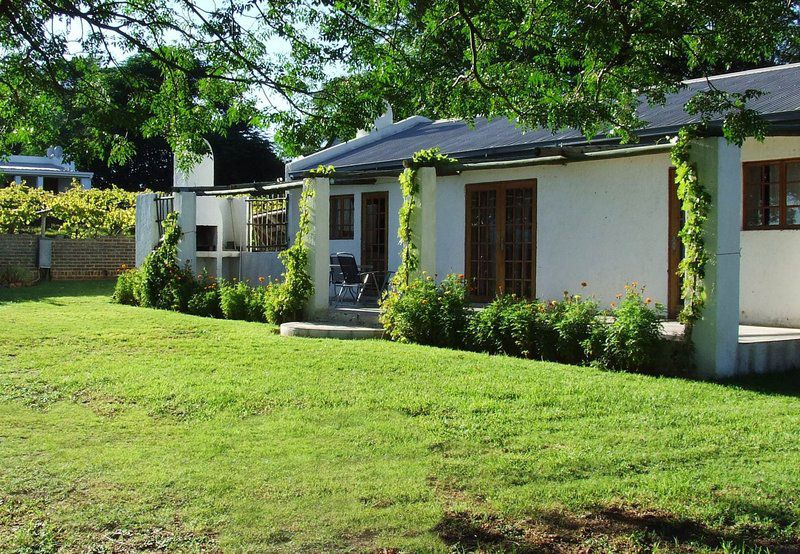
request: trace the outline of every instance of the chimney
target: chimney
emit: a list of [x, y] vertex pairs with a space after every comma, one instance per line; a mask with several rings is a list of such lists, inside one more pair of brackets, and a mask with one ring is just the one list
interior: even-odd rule
[[368, 131], [364, 130], [358, 130], [356, 134], [356, 138], [360, 138], [366, 136], [372, 132], [379, 131], [392, 125], [393, 123], [393, 111], [391, 106], [386, 102], [386, 112], [375, 120], [373, 124], [372, 129]]

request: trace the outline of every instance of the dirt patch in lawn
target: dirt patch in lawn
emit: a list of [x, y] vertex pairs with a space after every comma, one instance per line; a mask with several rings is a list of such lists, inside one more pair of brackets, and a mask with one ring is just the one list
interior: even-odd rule
[[743, 532], [725, 529], [713, 529], [703, 524], [657, 511], [626, 507], [611, 507], [580, 515], [574, 515], [558, 512], [547, 513], [528, 520], [513, 521], [494, 516], [459, 512], [448, 512], [434, 529], [445, 543], [459, 549], [477, 552], [493, 552], [586, 554], [593, 552], [608, 552], [631, 553], [651, 552], [657, 549], [662, 552], [704, 552], [718, 550], [744, 552], [767, 552], [786, 554], [800, 554], [800, 541], [793, 539], [776, 540], [764, 537], [750, 536]]

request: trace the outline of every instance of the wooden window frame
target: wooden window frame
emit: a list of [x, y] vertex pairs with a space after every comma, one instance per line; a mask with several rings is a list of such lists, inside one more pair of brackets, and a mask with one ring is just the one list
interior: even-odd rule
[[[532, 271], [531, 280], [532, 298], [536, 298], [537, 290], [537, 270], [538, 210], [538, 182], [537, 178], [473, 183], [465, 185], [465, 259], [464, 274], [469, 277], [471, 265], [471, 213], [470, 194], [475, 191], [488, 190], [496, 190], [497, 194], [495, 210], [497, 214], [502, 214], [496, 220], [498, 240], [495, 245], [495, 262], [497, 266], [495, 278], [495, 295], [500, 294], [505, 287], [505, 255], [503, 251], [504, 242], [500, 237], [504, 234], [500, 231], [504, 227], [505, 209], [505, 191], [509, 188], [529, 188], [533, 191], [532, 200], [533, 220], [531, 241], [531, 255]], [[489, 301], [492, 297], [477, 296], [469, 292], [469, 298], [474, 301]], [[504, 219], [502, 225], [500, 219]]]
[[[355, 227], [355, 194], [344, 194], [340, 195], [330, 195], [330, 209], [329, 240], [353, 240]], [[351, 215], [351, 224], [349, 227], [349, 233], [342, 225], [341, 215], [346, 211], [350, 211]], [[343, 209], [340, 203], [349, 200], [349, 210]]]
[[[787, 182], [787, 165], [791, 163], [800, 163], [800, 158], [787, 158], [749, 161], [742, 163], [742, 231], [749, 231], [800, 230], [800, 224], [786, 224], [787, 208], [786, 200]], [[778, 180], [779, 192], [779, 221], [778, 225], [748, 225], [748, 208], [746, 204], [748, 187], [747, 176], [748, 168], [752, 166], [763, 166], [766, 165], [779, 165], [779, 176]], [[800, 205], [793, 205], [790, 207], [800, 207]]]

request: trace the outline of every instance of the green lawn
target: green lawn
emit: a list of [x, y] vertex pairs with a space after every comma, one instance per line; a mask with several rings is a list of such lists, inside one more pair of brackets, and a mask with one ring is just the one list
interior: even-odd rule
[[800, 544], [800, 380], [796, 377], [722, 384], [642, 376], [376, 341], [358, 342], [282, 338], [268, 325], [207, 319], [108, 303], [111, 283], [47, 284], [27, 289], [0, 290], [0, 551], [150, 551], [305, 551], [556, 551], [747, 550], [765, 547], [796, 552]]

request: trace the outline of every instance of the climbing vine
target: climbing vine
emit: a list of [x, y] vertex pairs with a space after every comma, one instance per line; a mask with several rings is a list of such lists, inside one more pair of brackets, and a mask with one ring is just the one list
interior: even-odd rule
[[455, 159], [441, 153], [439, 147], [424, 149], [416, 152], [399, 177], [399, 181], [404, 201], [399, 211], [399, 222], [398, 237], [402, 246], [400, 255], [401, 261], [394, 279], [395, 286], [399, 288], [408, 285], [411, 277], [419, 267], [419, 255], [418, 248], [414, 241], [415, 235], [413, 227], [415, 213], [419, 205], [419, 184], [417, 172], [420, 167], [443, 167], [457, 163]]
[[679, 315], [679, 320], [687, 326], [686, 336], [690, 337], [692, 325], [701, 317], [706, 298], [706, 291], [703, 281], [709, 256], [705, 246], [704, 229], [711, 205], [711, 197], [699, 179], [696, 168], [691, 162], [690, 155], [691, 141], [698, 136], [698, 129], [694, 127], [686, 127], [680, 130], [671, 151], [672, 162], [675, 167], [675, 178], [678, 196], [685, 214], [685, 223], [679, 234], [684, 247], [684, 256], [679, 265], [679, 273], [682, 278], [682, 296], [684, 300], [684, 306]]
[[335, 171], [333, 166], [321, 166], [309, 172], [310, 176], [304, 181], [304, 186], [299, 199], [299, 226], [293, 245], [282, 252], [278, 255], [285, 267], [283, 283], [271, 285], [270, 294], [266, 295], [266, 317], [268, 321], [281, 322], [299, 317], [307, 303], [314, 293], [314, 283], [308, 269], [310, 254], [310, 250], [306, 242], [312, 228], [312, 201], [316, 194], [314, 186], [314, 177], [331, 177]]

